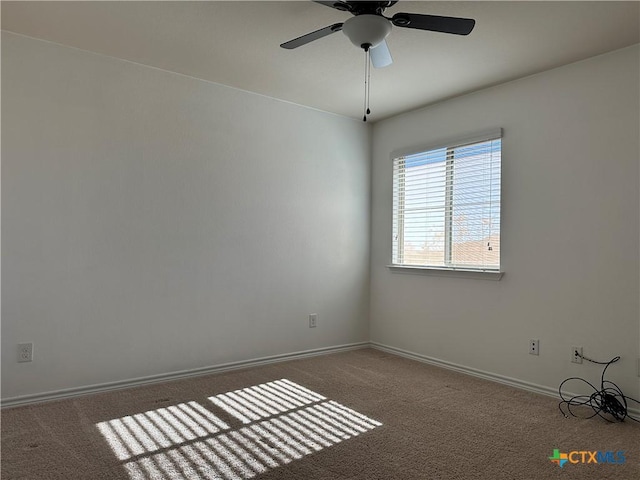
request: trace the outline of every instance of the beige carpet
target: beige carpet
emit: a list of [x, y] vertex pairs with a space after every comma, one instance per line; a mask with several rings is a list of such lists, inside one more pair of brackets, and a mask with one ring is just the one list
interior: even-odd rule
[[[11, 409], [2, 410], [1, 479], [127, 479], [162, 480], [211, 479], [386, 479], [611, 479], [630, 480], [640, 478], [640, 425], [630, 422], [611, 424], [601, 419], [566, 419], [559, 413], [556, 400], [430, 366], [374, 350], [366, 349], [269, 365], [261, 367]], [[624, 463], [567, 463], [561, 468], [549, 460], [555, 448], [564, 454], [572, 451], [611, 452], [609, 460], [622, 460], [616, 452], [624, 451]]]

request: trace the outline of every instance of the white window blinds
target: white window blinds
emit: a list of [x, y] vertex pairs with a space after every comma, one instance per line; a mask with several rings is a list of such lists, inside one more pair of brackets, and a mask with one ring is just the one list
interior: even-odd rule
[[500, 271], [501, 129], [469, 140], [454, 142], [408, 155], [399, 156], [393, 160], [393, 229], [392, 264], [399, 266], [414, 266], [457, 270]]

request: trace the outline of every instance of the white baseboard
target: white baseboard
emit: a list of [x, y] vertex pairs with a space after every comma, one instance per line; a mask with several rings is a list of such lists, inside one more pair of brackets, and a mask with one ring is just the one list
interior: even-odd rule
[[[559, 400], [559, 396], [558, 389], [536, 384], [505, 376], [472, 368], [439, 359], [416, 353], [375, 342], [370, 342], [369, 347], [382, 351], [432, 365], [444, 368], [473, 376], [479, 378], [495, 382], [542, 395], [553, 397]], [[640, 415], [640, 409], [629, 407], [628, 412], [635, 416]], [[575, 395], [571, 392], [565, 392], [569, 398]]]
[[[0, 400], [1, 408], [7, 408], [69, 398], [163, 382], [186, 378], [212, 374], [316, 356], [367, 348], [371, 348], [439, 367], [543, 395], [558, 398], [558, 392], [556, 388], [552, 388], [493, 373], [472, 368], [398, 348], [374, 342], [360, 342], [355, 343], [277, 355], [175, 372], [170, 373], [106, 383], [21, 396], [7, 398]], [[630, 407], [628, 412], [635, 416], [640, 416], [640, 409]], [[571, 397], [574, 393], [567, 392]]]
[[1, 408], [7, 408], [69, 398], [151, 384], [217, 373], [298, 359], [366, 348], [370, 347], [369, 342], [355, 343], [315, 349], [252, 359], [199, 368], [113, 382], [105, 383], [28, 395], [11, 397], [0, 400]]
[[371, 341], [370, 346], [373, 348], [400, 356], [462, 373], [514, 387], [532, 392], [549, 396], [558, 396], [558, 391], [551, 388], [496, 374], [472, 368], [446, 361], [379, 343]]

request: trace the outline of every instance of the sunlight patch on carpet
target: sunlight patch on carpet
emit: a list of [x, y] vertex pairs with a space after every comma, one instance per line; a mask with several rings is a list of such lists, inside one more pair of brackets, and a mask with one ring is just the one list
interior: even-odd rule
[[[195, 401], [184, 403], [98, 423], [96, 426], [126, 470], [132, 480], [245, 480], [381, 426], [381, 423], [286, 379], [275, 381], [209, 397], [210, 409]], [[232, 418], [229, 423], [221, 418]]]

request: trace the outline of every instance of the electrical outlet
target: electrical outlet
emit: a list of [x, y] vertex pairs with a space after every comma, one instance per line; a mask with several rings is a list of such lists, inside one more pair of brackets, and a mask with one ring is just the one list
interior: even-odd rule
[[316, 313], [312, 314], [309, 314], [309, 328], [315, 328], [317, 325], [318, 314], [314, 314]]
[[539, 340], [535, 339], [531, 339], [529, 343], [529, 354], [534, 355], [539, 355]]
[[24, 343], [18, 344], [18, 363], [29, 362], [33, 362], [33, 343], [29, 342], [30, 343]]
[[581, 346], [572, 346], [571, 349], [571, 362], [573, 363], [582, 364], [583, 362], [582, 353], [583, 355], [583, 347]]

